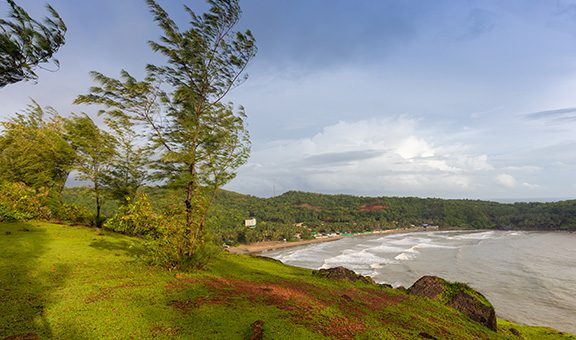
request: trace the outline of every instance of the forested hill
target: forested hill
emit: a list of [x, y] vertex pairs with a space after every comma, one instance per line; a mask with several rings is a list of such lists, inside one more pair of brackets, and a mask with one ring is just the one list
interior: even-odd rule
[[301, 223], [319, 232], [346, 231], [364, 231], [376, 229], [386, 229], [424, 224], [437, 225], [441, 228], [486, 229], [496, 228], [503, 229], [576, 230], [576, 200], [547, 203], [522, 203], [506, 204], [488, 201], [474, 200], [403, 197], [359, 197], [348, 195], [331, 195], [291, 191], [272, 198], [259, 198], [226, 191], [219, 191], [213, 216], [225, 225], [231, 225], [246, 218], [253, 217], [261, 224], [272, 224], [276, 225]]
[[[291, 191], [272, 198], [263, 198], [222, 190], [218, 190], [208, 218], [208, 224], [216, 239], [229, 243], [250, 242], [265, 240], [294, 239], [298, 233], [303, 238], [310, 237], [312, 233], [355, 232], [416, 226], [423, 224], [437, 225], [442, 229], [506, 229], [551, 230], [576, 230], [576, 200], [547, 203], [521, 203], [507, 204], [488, 201], [474, 200], [403, 197], [360, 197], [348, 195], [331, 195]], [[162, 212], [183, 201], [177, 191], [156, 187], [147, 187], [142, 189], [148, 196], [157, 211]], [[91, 205], [90, 192], [82, 188], [67, 188], [63, 196], [65, 201], [87, 207]], [[109, 218], [117, 211], [112, 200], [108, 200], [104, 206], [104, 212]], [[243, 221], [252, 217], [257, 219], [257, 228], [246, 228]]]

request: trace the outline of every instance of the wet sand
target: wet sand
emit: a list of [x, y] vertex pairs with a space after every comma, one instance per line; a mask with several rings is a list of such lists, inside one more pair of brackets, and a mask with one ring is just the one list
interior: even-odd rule
[[336, 236], [330, 237], [319, 238], [308, 240], [296, 241], [292, 242], [276, 241], [272, 241], [258, 242], [250, 244], [237, 246], [228, 248], [228, 252], [236, 254], [253, 254], [273, 250], [293, 247], [311, 244], [334, 241], [338, 240], [343, 238], [343, 236]]
[[[246, 244], [228, 248], [228, 252], [235, 254], [254, 254], [274, 250], [294, 247], [311, 244], [327, 242], [339, 240], [345, 237], [351, 237], [349, 236], [332, 236], [330, 237], [324, 237], [308, 240], [290, 242], [278, 241], [269, 241]], [[353, 237], [362, 236], [366, 236], [382, 234], [387, 234], [406, 233], [423, 231], [427, 231], [422, 228], [404, 228], [402, 229], [396, 229], [382, 230], [366, 233], [361, 233], [352, 235]]]

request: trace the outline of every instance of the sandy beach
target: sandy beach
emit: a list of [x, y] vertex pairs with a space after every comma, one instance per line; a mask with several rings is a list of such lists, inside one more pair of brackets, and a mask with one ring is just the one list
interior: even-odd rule
[[350, 236], [340, 236], [324, 237], [308, 240], [290, 242], [278, 241], [272, 241], [258, 242], [250, 244], [244, 244], [226, 249], [231, 253], [238, 254], [254, 254], [272, 250], [294, 247], [311, 244], [334, 241], [347, 237], [368, 236], [372, 235], [385, 234], [405, 233], [423, 231], [427, 231], [423, 228], [408, 228], [404, 229], [398, 229], [380, 230], [367, 233], [361, 233]]
[[335, 241], [343, 238], [343, 236], [336, 236], [332, 237], [317, 238], [309, 240], [295, 241], [293, 242], [275, 241], [258, 242], [250, 244], [242, 245], [237, 246], [228, 248], [228, 252], [236, 254], [253, 254], [271, 250], [281, 249], [286, 248], [293, 247], [310, 244], [326, 242]]

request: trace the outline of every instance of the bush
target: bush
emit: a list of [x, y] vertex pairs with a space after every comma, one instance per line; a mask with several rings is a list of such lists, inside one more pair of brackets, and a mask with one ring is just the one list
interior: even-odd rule
[[218, 255], [221, 251], [221, 247], [216, 245], [210, 234], [205, 234], [203, 238], [203, 244], [195, 252], [192, 256], [185, 256], [180, 253], [180, 246], [185, 238], [185, 215], [177, 209], [172, 209], [159, 216], [161, 220], [156, 237], [149, 237], [146, 244], [146, 249], [145, 260], [151, 264], [163, 267], [170, 270], [177, 269], [189, 269], [193, 268], [198, 269], [204, 268], [208, 263], [210, 259]]
[[141, 193], [137, 195], [135, 199], [119, 209], [118, 213], [106, 221], [103, 226], [106, 229], [125, 234], [139, 236], [150, 236], [154, 238], [158, 237], [160, 233], [161, 216], [154, 212], [150, 200], [146, 194]]
[[50, 219], [51, 215], [50, 209], [45, 206], [45, 202], [47, 193], [38, 193], [33, 189], [21, 183], [4, 182], [0, 184], [0, 222], [6, 222], [23, 221], [33, 219], [41, 219], [45, 220]]
[[93, 225], [95, 218], [92, 212], [85, 208], [74, 204], [63, 203], [52, 209], [52, 213], [53, 217], [70, 223], [84, 225]]

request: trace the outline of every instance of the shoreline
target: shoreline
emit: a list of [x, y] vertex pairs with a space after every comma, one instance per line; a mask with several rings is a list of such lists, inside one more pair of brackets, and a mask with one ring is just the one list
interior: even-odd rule
[[328, 242], [339, 240], [344, 238], [344, 236], [336, 236], [332, 237], [316, 238], [315, 239], [296, 241], [292, 242], [278, 241], [267, 241], [257, 242], [249, 244], [245, 244], [228, 248], [227, 251], [233, 254], [256, 254], [268, 251], [274, 250], [294, 247], [312, 244]]
[[[266, 241], [258, 242], [231, 247], [227, 249], [228, 252], [234, 254], [258, 254], [263, 252], [281, 249], [296, 247], [310, 244], [314, 244], [335, 241], [345, 238], [351, 237], [379, 235], [398, 234], [407, 233], [433, 231], [440, 231], [438, 230], [427, 230], [424, 228], [407, 228], [405, 229], [393, 229], [376, 231], [364, 233], [360, 233], [348, 236], [330, 236], [306, 240], [289, 242], [281, 241]], [[443, 232], [447, 230], [439, 230]]]

